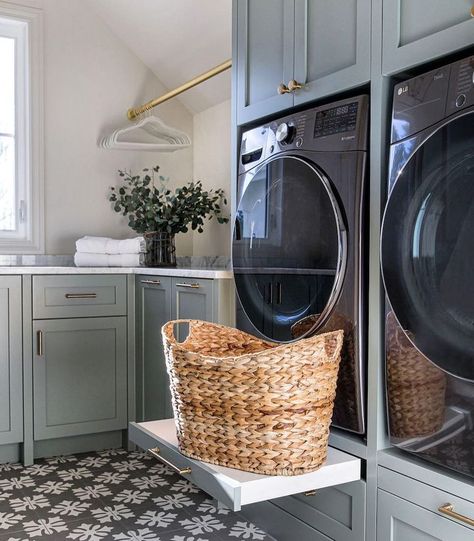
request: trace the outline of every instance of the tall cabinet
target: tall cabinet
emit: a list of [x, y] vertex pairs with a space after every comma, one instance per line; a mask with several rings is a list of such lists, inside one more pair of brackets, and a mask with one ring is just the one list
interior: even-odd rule
[[370, 80], [370, 0], [348, 0], [344, 2], [335, 2], [331, 0], [238, 0], [237, 5], [237, 115], [239, 125], [300, 104], [358, 86]]
[[21, 276], [0, 276], [0, 444], [20, 443], [23, 438], [22, 376], [22, 311]]

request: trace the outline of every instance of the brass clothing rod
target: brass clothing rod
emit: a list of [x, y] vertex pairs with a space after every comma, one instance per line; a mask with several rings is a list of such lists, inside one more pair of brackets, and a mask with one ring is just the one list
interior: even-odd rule
[[211, 69], [163, 95], [148, 102], [141, 106], [134, 108], [130, 108], [127, 112], [127, 116], [129, 120], [133, 120], [145, 112], [193, 87], [198, 85], [232, 67], [232, 60], [230, 59], [218, 65]]

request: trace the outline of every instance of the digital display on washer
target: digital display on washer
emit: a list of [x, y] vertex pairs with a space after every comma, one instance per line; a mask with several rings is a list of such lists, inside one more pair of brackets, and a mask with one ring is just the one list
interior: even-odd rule
[[358, 106], [358, 102], [355, 102], [321, 111], [316, 114], [314, 129], [314, 138], [322, 137], [339, 133], [354, 131], [356, 126]]

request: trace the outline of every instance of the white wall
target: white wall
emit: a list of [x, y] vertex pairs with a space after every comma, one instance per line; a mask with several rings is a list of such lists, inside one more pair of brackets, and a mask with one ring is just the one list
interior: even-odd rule
[[[174, 184], [186, 182], [192, 178], [192, 149], [172, 153], [130, 152], [100, 149], [95, 142], [104, 130], [127, 124], [125, 114], [128, 107], [140, 104], [160, 94], [165, 90], [162, 84], [87, 5], [84, 0], [23, 0], [22, 3], [44, 8], [45, 110], [45, 204], [46, 254], [65, 254], [74, 252], [74, 240], [85, 234], [121, 237], [134, 235], [124, 218], [113, 212], [107, 197], [110, 186], [119, 181], [116, 172], [120, 167], [135, 170], [156, 164], [161, 165], [163, 175], [172, 177]], [[168, 123], [192, 134], [192, 116], [178, 101], [174, 100], [159, 107], [158, 115]], [[192, 233], [177, 238], [179, 255], [192, 255]]]
[[[194, 115], [193, 130], [193, 177], [203, 181], [203, 185], [207, 188], [223, 188], [230, 202], [231, 190], [231, 143], [230, 139], [231, 129], [231, 110], [230, 99]], [[205, 224], [204, 232], [200, 234], [194, 231], [193, 242], [193, 255], [224, 255], [228, 256], [230, 252], [231, 224], [219, 224], [213, 219]], [[230, 215], [230, 204], [226, 210]]]

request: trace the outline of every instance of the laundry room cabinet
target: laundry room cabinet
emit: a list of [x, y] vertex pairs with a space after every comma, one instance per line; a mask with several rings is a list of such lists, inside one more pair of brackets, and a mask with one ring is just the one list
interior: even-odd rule
[[[137, 420], [144, 421], [172, 418], [173, 414], [161, 334], [161, 328], [167, 322], [174, 319], [195, 319], [225, 324], [233, 324], [233, 289], [230, 279], [207, 279], [180, 277], [145, 275], [136, 275], [136, 374]], [[186, 325], [178, 325], [175, 330], [179, 341], [185, 340]]]
[[472, 46], [474, 33], [474, 3], [470, 0], [383, 0], [383, 71], [385, 75], [394, 73], [421, 64], [463, 48]]
[[[237, 13], [237, 49], [233, 56], [237, 61], [237, 115], [239, 124], [244, 124], [297, 105], [361, 85], [370, 79], [370, 21], [371, 5], [370, 0], [349, 0], [345, 2], [334, 2], [330, 0], [234, 0]], [[302, 88], [292, 89], [290, 81], [294, 81]]]
[[22, 441], [23, 437], [22, 379], [22, 309], [21, 276], [0, 276], [0, 445], [5, 444], [18, 443]]

